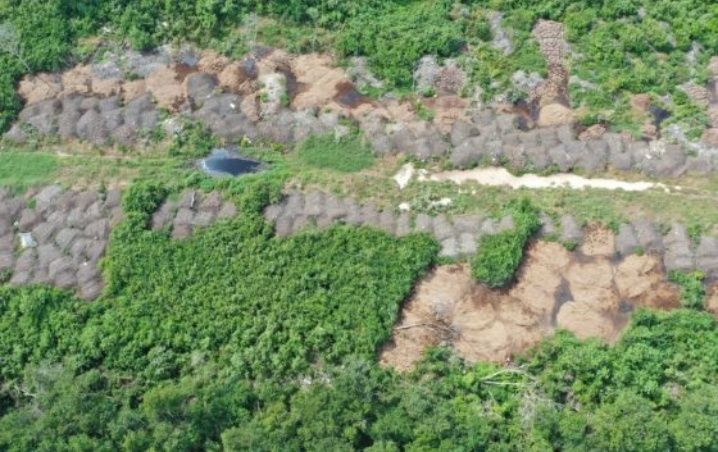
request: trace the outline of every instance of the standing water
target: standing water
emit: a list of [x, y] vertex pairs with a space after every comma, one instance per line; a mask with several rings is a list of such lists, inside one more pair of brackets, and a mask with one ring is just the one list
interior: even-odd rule
[[215, 176], [227, 175], [236, 176], [248, 173], [253, 173], [261, 170], [263, 165], [259, 162], [241, 157], [235, 152], [225, 149], [215, 149], [209, 156], [199, 161], [199, 167], [206, 173]]

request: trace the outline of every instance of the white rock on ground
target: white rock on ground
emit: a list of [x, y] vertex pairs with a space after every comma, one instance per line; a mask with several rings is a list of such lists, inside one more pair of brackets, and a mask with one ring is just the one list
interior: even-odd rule
[[37, 243], [32, 236], [31, 233], [19, 233], [18, 236], [20, 240], [20, 244], [22, 249], [31, 248], [37, 247]]
[[648, 182], [628, 182], [611, 179], [592, 179], [572, 174], [557, 174], [549, 176], [540, 176], [533, 174], [527, 174], [517, 177], [504, 168], [478, 168], [473, 170], [459, 171], [449, 171], [433, 174], [428, 179], [432, 181], [451, 181], [458, 184], [470, 181], [475, 181], [482, 185], [495, 186], [508, 186], [515, 189], [522, 188], [540, 189], [545, 188], [564, 188], [581, 189], [592, 188], [612, 190], [641, 191], [657, 188], [668, 191], [668, 187], [663, 184]]
[[415, 170], [413, 164], [409, 163], [403, 165], [399, 171], [395, 174], [393, 178], [397, 184], [400, 190], [405, 188], [410, 182], [415, 174]]

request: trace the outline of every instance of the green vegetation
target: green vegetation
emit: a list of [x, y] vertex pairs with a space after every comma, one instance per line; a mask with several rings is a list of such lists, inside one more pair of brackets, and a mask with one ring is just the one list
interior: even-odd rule
[[[705, 113], [682, 95], [679, 86], [686, 82], [705, 83], [707, 59], [718, 52], [718, 5], [700, 0], [657, 0], [546, 1], [510, 0], [480, 1], [376, 0], [357, 2], [350, 0], [248, 0], [206, 1], [108, 0], [68, 4], [60, 0], [23, 0], [5, 3], [0, 11], [0, 62], [4, 70], [0, 77], [0, 131], [7, 127], [20, 106], [13, 87], [22, 74], [53, 69], [89, 55], [77, 42], [102, 30], [106, 36], [130, 43], [135, 48], [148, 49], [168, 41], [194, 41], [236, 57], [257, 39], [299, 51], [317, 51], [332, 46], [344, 56], [366, 55], [375, 72], [396, 88], [411, 87], [412, 73], [419, 58], [429, 53], [440, 57], [459, 56], [480, 87], [485, 99], [504, 93], [513, 101], [525, 98], [526, 93], [511, 87], [510, 76], [518, 70], [546, 75], [545, 63], [530, 33], [539, 18], [564, 22], [574, 52], [571, 73], [594, 87], [574, 83], [571, 87], [572, 102], [585, 108], [583, 122], [605, 121], [634, 130], [639, 119], [632, 116], [627, 100], [630, 94], [647, 92], [659, 97], [669, 95], [676, 100], [669, 105], [674, 121], [685, 125], [692, 138], [706, 122]], [[503, 26], [511, 38], [513, 51], [507, 56], [491, 46], [492, 32], [488, 18], [491, 10], [504, 13]], [[695, 63], [686, 64], [686, 53], [692, 50]], [[257, 19], [257, 14], [271, 19]]]
[[514, 203], [508, 207], [513, 219], [514, 229], [505, 231], [495, 234], [482, 236], [479, 243], [478, 250], [472, 261], [472, 273], [476, 279], [493, 288], [503, 287], [512, 280], [522, 260], [525, 247], [532, 235], [539, 229], [540, 225], [538, 210], [525, 199]]
[[695, 309], [699, 310], [703, 309], [706, 294], [704, 284], [704, 280], [705, 276], [702, 272], [698, 271], [687, 273], [673, 271], [669, 273], [669, 280], [679, 286], [681, 290], [681, 303], [683, 307], [690, 309]]
[[300, 161], [308, 166], [348, 173], [361, 171], [372, 166], [374, 161], [373, 153], [369, 145], [362, 141], [360, 137], [355, 134], [336, 140], [333, 134], [324, 135], [312, 135], [299, 145], [297, 151], [297, 156]]
[[218, 139], [212, 135], [208, 128], [201, 124], [196, 122], [189, 122], [183, 125], [178, 133], [174, 134], [170, 145], [168, 149], [168, 154], [173, 157], [192, 158], [197, 158], [206, 156], [212, 149], [217, 147], [220, 143]]
[[[657, 97], [671, 94], [675, 101], [668, 108], [672, 115], [671, 121], [685, 124], [690, 136], [695, 139], [698, 130], [706, 124], [704, 113], [689, 101], [678, 87], [685, 82], [705, 83], [705, 66], [710, 56], [718, 53], [718, 5], [698, 0], [623, 1], [619, 0], [556, 2], [551, 1], [531, 2], [524, 0], [507, 0], [492, 3], [507, 14], [504, 21], [518, 37], [519, 43], [529, 33], [536, 20], [542, 18], [565, 23], [568, 40], [574, 52], [571, 64], [571, 74], [594, 86], [588, 89], [577, 83], [570, 85], [573, 105], [586, 107], [584, 119], [590, 122], [607, 121], [620, 128], [635, 129], [638, 118], [633, 117], [626, 98], [635, 93], [652, 93]], [[695, 64], [686, 63], [686, 53], [697, 48], [694, 52]]]
[[[396, 238], [374, 229], [337, 226], [322, 232], [308, 231], [286, 239], [275, 237], [260, 213], [266, 204], [277, 201], [284, 183], [347, 195], [385, 207], [412, 200], [413, 210], [467, 213], [512, 214], [515, 229], [483, 238], [472, 266], [475, 277], [492, 287], [501, 287], [513, 279], [527, 243], [539, 226], [538, 210], [616, 225], [628, 216], [689, 223], [691, 239], [715, 232], [717, 178], [680, 179], [681, 192], [648, 191], [638, 193], [564, 189], [526, 190], [468, 185], [412, 183], [400, 192], [390, 177], [403, 162], [387, 158], [377, 166], [368, 147], [355, 133], [337, 142], [332, 135], [311, 136], [291, 154], [280, 146], [242, 149], [246, 155], [271, 162], [269, 171], [236, 179], [213, 179], [189, 170], [187, 160], [204, 154], [219, 143], [198, 124], [189, 124], [171, 143], [130, 156], [68, 144], [41, 143], [0, 151], [0, 186], [18, 190], [55, 181], [70, 186], [119, 186], [136, 179], [125, 191], [123, 223], [115, 228], [102, 266], [107, 286], [101, 299], [88, 304], [65, 292], [40, 286], [21, 288], [7, 286], [8, 272], [0, 272], [0, 450], [172, 450], [371, 450], [718, 450], [718, 324], [702, 309], [705, 296], [702, 273], [672, 273], [669, 278], [681, 287], [684, 309], [670, 313], [636, 312], [625, 335], [612, 347], [560, 332], [506, 366], [463, 363], [446, 348], [430, 349], [415, 371], [404, 375], [378, 365], [376, 354], [389, 337], [401, 304], [426, 270], [437, 261], [438, 244], [425, 235]], [[527, 94], [513, 90], [510, 77], [518, 69], [546, 74], [545, 63], [529, 33], [539, 17], [563, 21], [575, 53], [572, 70], [596, 89], [572, 85], [572, 102], [587, 107], [584, 123], [605, 122], [635, 131], [640, 125], [627, 100], [632, 93], [649, 91], [655, 101], [670, 95], [671, 120], [685, 125], [692, 137], [705, 125], [705, 113], [675, 87], [684, 82], [704, 83], [706, 56], [718, 53], [718, 5], [700, 0], [459, 1], [399, 0], [136, 0], [124, 1], [0, 0], [0, 131], [9, 126], [19, 107], [14, 86], [23, 74], [60, 68], [92, 54], [92, 45], [76, 45], [101, 32], [143, 50], [168, 41], [192, 40], [237, 58], [251, 37], [302, 52], [333, 47], [345, 56], [364, 55], [391, 88], [408, 89], [416, 61], [425, 53], [459, 57], [487, 98], [504, 94], [516, 102]], [[237, 204], [240, 214], [177, 242], [165, 231], [150, 231], [146, 225], [158, 204], [186, 187], [220, 191]], [[501, 11], [515, 50], [507, 56], [490, 45], [489, 9]], [[696, 65], [686, 64], [684, 56], [696, 41]], [[450, 197], [452, 204], [438, 207], [432, 201]]]
[[16, 189], [21, 190], [38, 183], [50, 181], [57, 175], [58, 165], [57, 159], [54, 155], [38, 153], [24, 153], [8, 151], [6, 152], [0, 152], [0, 186], [10, 187]]
[[[382, 299], [383, 310], [370, 310], [365, 296], [392, 292], [392, 278], [409, 279], [419, 261], [409, 258], [409, 267], [386, 276], [369, 262], [379, 254], [398, 260], [415, 245], [429, 252], [418, 238], [400, 243], [370, 231], [337, 230], [299, 239], [297, 244], [265, 237], [282, 251], [302, 248], [302, 254], [343, 252], [343, 245], [359, 246], [348, 266], [336, 260], [301, 270], [279, 254], [273, 262], [299, 277], [285, 283], [276, 275], [262, 277], [263, 287], [246, 279], [251, 270], [233, 266], [226, 271], [205, 260], [206, 251], [179, 279], [190, 279], [176, 288], [177, 276], [165, 284], [129, 269], [127, 287], [90, 306], [60, 292], [41, 288], [0, 290], [0, 354], [3, 358], [0, 398], [0, 447], [6, 450], [286, 450], [547, 449], [598, 450], [709, 450], [715, 446], [718, 428], [718, 327], [711, 316], [690, 310], [666, 314], [637, 312], [626, 335], [613, 347], [578, 340], [561, 332], [507, 370], [488, 364], [464, 365], [444, 350], [432, 350], [414, 372], [404, 377], [377, 367], [368, 348], [376, 347], [371, 335], [386, 336], [390, 318], [396, 315], [396, 303]], [[248, 283], [261, 299], [265, 291], [287, 298], [279, 305], [292, 311], [254, 310], [244, 302]], [[154, 256], [183, 254], [183, 243], [142, 246]], [[328, 303], [334, 275], [359, 290], [338, 289], [346, 303]], [[198, 240], [233, 240], [220, 225]], [[137, 230], [135, 240], [148, 244], [159, 235]], [[133, 203], [148, 206], [156, 200], [144, 190]], [[227, 255], [249, 244], [246, 237], [229, 244]], [[200, 284], [208, 287], [209, 296], [198, 299], [192, 294]], [[217, 298], [224, 284], [238, 297]], [[355, 327], [375, 320], [383, 325], [376, 330]], [[220, 271], [227, 280], [205, 273], [204, 265]], [[230, 270], [239, 270], [245, 276], [235, 281]], [[355, 278], [359, 266], [373, 270]], [[152, 292], [151, 300], [133, 297]], [[357, 355], [334, 355], [352, 349]], [[264, 323], [277, 314], [279, 323]], [[153, 257], [139, 265], [158, 262]]]
[[[100, 391], [114, 384], [106, 380], [132, 374], [132, 388], [113, 387], [120, 395], [103, 401], [96, 409], [104, 412], [91, 425], [84, 422], [68, 426], [72, 429], [88, 427], [105, 440], [111, 435], [100, 422], [116, 414], [119, 429], [124, 414], [118, 411], [123, 402], [145, 392], [144, 403], [167, 405], [159, 411], [172, 410], [185, 396], [163, 386], [193, 374], [199, 366], [232, 369], [233, 379], [269, 379], [278, 385], [312, 373], [312, 366], [337, 366], [349, 359], [372, 360], [377, 347], [387, 339], [401, 302], [437, 253], [437, 245], [422, 235], [396, 240], [378, 231], [337, 227], [323, 233], [303, 234], [287, 240], [275, 239], [260, 214], [264, 205], [276, 199], [278, 186], [272, 179], [258, 178], [219, 182], [240, 206], [241, 217], [215, 226], [181, 242], [171, 241], [167, 233], [144, 230], [150, 214], [168, 193], [161, 185], [144, 183], [131, 186], [124, 199], [125, 222], [114, 231], [104, 270], [108, 281], [106, 299], [88, 306], [57, 290], [0, 288], [0, 323], [3, 335], [0, 345], [2, 393], [0, 414], [5, 414], [13, 392], [11, 382], [20, 382], [24, 372], [39, 368], [50, 373], [48, 381], [59, 385], [90, 369], [91, 376], [83, 375], [77, 389]], [[72, 433], [57, 431], [43, 439], [31, 436], [32, 428], [42, 427], [18, 412], [1, 420], [0, 448], [36, 449], [44, 444], [72, 442]], [[203, 426], [198, 443], [178, 448], [199, 447], [208, 435], [218, 436]], [[157, 422], [174, 419], [174, 415], [148, 414]], [[48, 408], [60, 410], [60, 401]], [[86, 413], [77, 406], [77, 417]]]
[[406, 6], [386, 7], [381, 11], [369, 10], [353, 17], [346, 23], [345, 28], [340, 34], [337, 45], [339, 50], [346, 55], [367, 55], [372, 66], [379, 76], [399, 86], [411, 85], [413, 71], [416, 63], [422, 56], [429, 54], [445, 57], [455, 55], [465, 42], [461, 25], [450, 19], [451, 6], [453, 2], [445, 0], [430, 2], [407, 2]]

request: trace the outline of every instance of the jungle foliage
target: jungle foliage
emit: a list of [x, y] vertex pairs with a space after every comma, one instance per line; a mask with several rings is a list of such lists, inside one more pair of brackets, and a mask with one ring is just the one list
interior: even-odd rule
[[688, 272], [688, 273], [676, 271], [669, 272], [669, 280], [679, 286], [681, 290], [681, 304], [686, 308], [697, 309], [699, 310], [703, 309], [706, 295], [704, 284], [705, 275], [701, 271]]
[[[0, 399], [0, 447], [6, 450], [372, 450], [673, 450], [712, 450], [718, 437], [718, 329], [712, 316], [694, 311], [681, 311], [670, 314], [635, 313], [632, 327], [615, 347], [577, 340], [561, 332], [507, 370], [490, 364], [464, 365], [444, 349], [432, 350], [414, 372], [404, 376], [378, 367], [368, 354], [343, 356], [338, 366], [301, 354], [277, 359], [261, 354], [252, 360], [267, 370], [265, 376], [248, 379], [245, 355], [235, 342], [214, 342], [218, 332], [206, 331], [211, 337], [184, 338], [177, 330], [178, 341], [165, 341], [179, 318], [179, 330], [206, 315], [214, 316], [214, 329], [231, 337], [246, 335], [243, 330], [224, 330], [235, 322], [214, 313], [218, 303], [177, 305], [169, 298], [154, 303], [130, 302], [119, 295], [89, 306], [53, 289], [0, 289], [0, 320], [5, 333], [0, 344], [4, 363]], [[283, 323], [297, 336], [317, 326], [313, 311], [296, 312]], [[109, 352], [101, 337], [103, 333], [112, 333], [107, 345], [118, 346], [117, 336], [122, 335], [126, 345], [117, 350], [144, 357], [142, 366], [116, 360], [120, 353]], [[271, 372], [293, 359], [304, 371], [299, 373]], [[119, 302], [117, 315], [106, 312]], [[260, 334], [262, 341], [274, 342], [270, 337]], [[351, 304], [360, 305], [364, 298], [356, 298]], [[323, 347], [326, 352], [334, 348], [328, 342]], [[263, 345], [249, 347], [259, 353]], [[285, 347], [305, 347], [296, 342]], [[126, 323], [120, 315], [131, 315]], [[320, 320], [320, 325], [337, 328]]]
[[[339, 226], [324, 232], [309, 231], [287, 239], [276, 238], [260, 214], [267, 203], [277, 201], [279, 183], [265, 175], [215, 182], [206, 188], [219, 188], [239, 206], [239, 217], [216, 224], [182, 241], [171, 240], [167, 231], [148, 231], [150, 214], [168, 196], [180, 188], [145, 182], [133, 184], [122, 199], [126, 219], [114, 230], [104, 268], [108, 286], [101, 300], [87, 304], [60, 290], [41, 287], [0, 288], [0, 450], [42, 450], [372, 450], [710, 450], [718, 445], [718, 327], [712, 316], [691, 309], [668, 313], [637, 312], [623, 338], [613, 347], [559, 333], [507, 368], [485, 363], [467, 366], [445, 349], [430, 350], [414, 372], [404, 375], [377, 366], [375, 354], [389, 336], [401, 302], [436, 256], [439, 247], [427, 236], [415, 235], [397, 239], [377, 230]], [[530, 204], [514, 204], [516, 229], [529, 231], [537, 225]]]
[[[506, 368], [488, 364], [467, 365], [443, 349], [431, 350], [416, 370], [404, 376], [376, 365], [376, 351], [389, 337], [401, 302], [436, 256], [438, 245], [424, 235], [395, 239], [379, 231], [338, 226], [324, 232], [307, 232], [288, 239], [275, 238], [260, 214], [263, 207], [278, 198], [277, 183], [253, 176], [245, 182], [204, 183], [206, 188], [220, 188], [239, 205], [241, 216], [212, 226], [183, 241], [172, 241], [166, 231], [148, 231], [149, 213], [176, 190], [154, 183], [133, 184], [124, 198], [125, 221], [114, 231], [103, 269], [108, 286], [102, 299], [88, 305], [70, 294], [45, 287], [13, 288], [0, 284], [0, 450], [372, 450], [718, 450], [718, 327], [712, 316], [691, 308], [667, 314], [638, 311], [623, 338], [613, 347], [559, 333]], [[336, 47], [347, 55], [366, 54], [380, 74], [396, 85], [408, 84], [414, 61], [425, 52], [451, 57], [466, 44], [473, 45], [482, 86], [497, 91], [516, 67], [511, 59], [520, 54], [523, 67], [544, 70], [527, 34], [538, 17], [566, 22], [571, 43], [584, 57], [576, 65], [579, 75], [598, 84], [600, 94], [573, 98], [594, 108], [596, 116], [631, 92], [674, 93], [686, 118], [697, 118], [694, 108], [674, 91], [677, 84], [704, 76], [684, 64], [682, 57], [697, 41], [699, 61], [718, 50], [718, 14], [715, 3], [696, 0], [545, 0], [478, 0], [453, 3], [403, 0], [100, 0], [0, 0], [0, 131], [8, 125], [20, 107], [14, 86], [23, 74], [69, 65], [77, 39], [98, 33], [106, 25], [136, 48], [145, 49], [166, 41], [192, 39], [204, 44], [219, 40], [254, 12], [290, 23], [337, 30]], [[500, 286], [513, 277], [528, 238], [538, 226], [535, 210], [529, 204], [515, 204], [513, 232], [486, 239], [473, 271], [488, 284]], [[472, 7], [500, 10], [517, 38], [514, 56], [504, 57], [489, 45], [491, 31], [485, 16], [471, 21]], [[176, 154], [191, 155], [205, 135], [199, 128], [177, 141]], [[697, 307], [702, 297], [694, 276], [681, 281], [686, 307]], [[0, 161], [0, 184], [12, 183], [15, 170], [3, 172]], [[23, 162], [9, 153], [3, 162], [21, 169]], [[44, 171], [54, 171], [54, 162], [47, 161]]]
[[539, 211], [527, 201], [529, 200], [523, 199], [511, 204], [507, 209], [513, 218], [514, 228], [494, 234], [482, 236], [479, 242], [478, 250], [472, 261], [472, 272], [475, 278], [490, 287], [495, 288], [502, 287], [511, 282], [522, 261], [524, 250], [530, 238], [540, 228]]

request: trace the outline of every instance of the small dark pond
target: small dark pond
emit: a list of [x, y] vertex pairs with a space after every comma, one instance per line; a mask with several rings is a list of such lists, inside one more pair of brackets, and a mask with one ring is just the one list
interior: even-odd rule
[[225, 149], [216, 149], [207, 157], [198, 162], [199, 167], [208, 174], [216, 176], [226, 175], [237, 176], [244, 174], [257, 172], [264, 169], [264, 165], [260, 162], [242, 157], [233, 151]]
[[662, 122], [671, 117], [670, 112], [662, 108], [655, 106], [649, 106], [649, 113], [653, 116], [654, 120], [654, 124], [656, 127], [660, 127]]

